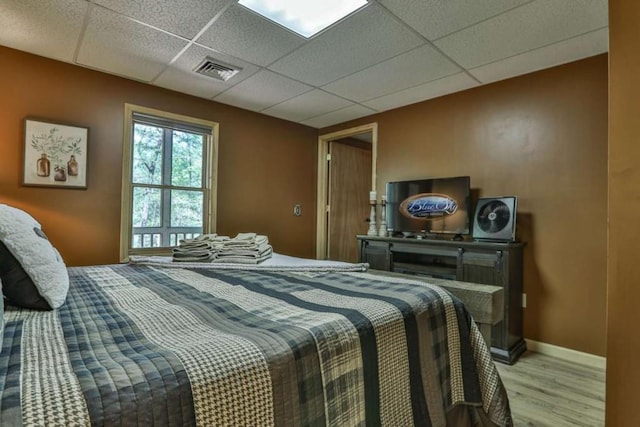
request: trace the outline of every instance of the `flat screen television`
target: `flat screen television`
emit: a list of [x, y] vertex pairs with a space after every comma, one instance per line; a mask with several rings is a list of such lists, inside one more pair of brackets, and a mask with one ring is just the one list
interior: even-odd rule
[[396, 233], [423, 235], [428, 234], [447, 234], [460, 235], [469, 234], [470, 230], [471, 209], [470, 198], [470, 176], [465, 176], [456, 177], [423, 179], [406, 181], [388, 182], [386, 186], [386, 217], [388, 230], [392, 230], [391, 236]]

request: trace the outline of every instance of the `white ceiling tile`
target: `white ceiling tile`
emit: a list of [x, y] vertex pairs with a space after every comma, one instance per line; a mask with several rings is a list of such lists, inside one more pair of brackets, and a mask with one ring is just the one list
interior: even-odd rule
[[302, 121], [301, 123], [311, 127], [320, 128], [344, 122], [366, 116], [376, 113], [377, 112], [361, 105], [354, 104], [354, 105], [319, 116]]
[[191, 76], [179, 69], [172, 67], [164, 71], [160, 77], [153, 82], [154, 85], [179, 92], [203, 98], [209, 99], [227, 89], [223, 82], [203, 76]]
[[605, 28], [567, 40], [547, 46], [476, 68], [470, 69], [469, 72], [485, 84], [546, 68], [607, 52], [608, 48], [608, 29]]
[[216, 14], [224, 9], [232, 1], [228, 0], [182, 0], [178, 1], [172, 0], [92, 0], [96, 3], [115, 11], [177, 35], [188, 38], [193, 38]]
[[197, 39], [198, 43], [257, 64], [265, 66], [295, 49], [303, 43], [304, 39], [299, 36], [239, 5], [232, 5], [214, 23], [214, 24]]
[[[308, 40], [238, 5], [236, 0], [0, 0], [0, 45], [85, 66], [185, 93], [319, 127], [327, 126], [468, 88], [579, 59], [607, 51], [608, 1], [599, 0], [371, 0], [367, 6]], [[205, 56], [240, 67], [242, 71], [226, 83], [196, 74], [193, 70]], [[472, 72], [460, 73], [458, 67], [464, 67]]]
[[454, 32], [528, 2], [532, 0], [483, 0], [479, 1], [459, 0], [378, 0], [388, 9], [428, 39], [433, 40]]
[[456, 92], [468, 89], [480, 84], [464, 72], [453, 75], [408, 89], [378, 98], [364, 102], [363, 104], [379, 111], [384, 111], [419, 102]]
[[[170, 89], [205, 98], [210, 98], [230, 88], [234, 85], [247, 78], [258, 71], [258, 67], [252, 64], [247, 63], [220, 53], [197, 45], [191, 45], [172, 65], [163, 71], [158, 78], [152, 82], [156, 85]], [[199, 74], [194, 71], [207, 56], [217, 60], [243, 69], [237, 74], [225, 82]]]
[[312, 39], [305, 45], [268, 67], [282, 74], [313, 85], [320, 86], [373, 65], [416, 47], [425, 41], [398, 21], [374, 2]]
[[287, 78], [266, 70], [262, 70], [214, 98], [215, 101], [255, 111], [260, 111], [266, 108], [279, 103], [308, 91], [312, 89], [312, 87]]
[[281, 118], [297, 122], [352, 105], [353, 103], [344, 99], [317, 89], [303, 94], [261, 111], [262, 113]]
[[443, 38], [435, 42], [438, 47], [454, 60], [466, 68], [471, 68], [486, 64], [585, 33], [607, 27], [607, 0], [537, 0]]
[[408, 88], [449, 75], [462, 71], [459, 67], [430, 46], [426, 45], [400, 55], [324, 86], [327, 91], [335, 93], [352, 100], [359, 101], [375, 98], [394, 92]]
[[139, 80], [148, 81], [155, 77], [186, 45], [187, 41], [154, 29], [102, 8], [94, 7], [91, 12], [89, 20], [78, 56], [77, 63]]
[[11, 0], [1, 0], [0, 5], [0, 45], [33, 53], [39, 55], [68, 62], [72, 62], [82, 27], [83, 19], [89, 4], [83, 0], [61, 0], [39, 1]]

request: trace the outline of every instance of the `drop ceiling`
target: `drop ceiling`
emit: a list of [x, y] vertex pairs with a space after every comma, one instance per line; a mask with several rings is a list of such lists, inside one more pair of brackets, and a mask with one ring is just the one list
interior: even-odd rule
[[[318, 128], [324, 127], [436, 97], [595, 55], [608, 51], [608, 25], [607, 0], [371, 0], [368, 5], [308, 40], [250, 11], [231, 0], [0, 0], [0, 45], [47, 57]], [[232, 79], [222, 81], [198, 74], [193, 70], [207, 57], [241, 69]]]

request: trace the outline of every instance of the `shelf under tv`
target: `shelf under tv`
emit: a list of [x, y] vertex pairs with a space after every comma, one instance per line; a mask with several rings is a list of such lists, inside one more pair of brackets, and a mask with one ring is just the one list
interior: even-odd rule
[[412, 274], [437, 278], [456, 280], [456, 266], [434, 265], [432, 264], [426, 265], [404, 262], [393, 262], [393, 271], [401, 273]]

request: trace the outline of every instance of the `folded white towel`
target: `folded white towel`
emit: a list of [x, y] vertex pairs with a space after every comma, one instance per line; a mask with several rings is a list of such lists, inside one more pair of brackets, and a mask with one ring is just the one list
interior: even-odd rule
[[249, 264], [258, 264], [263, 262], [272, 257], [272, 249], [264, 253], [257, 256], [232, 256], [234, 255], [220, 256], [219, 254], [210, 262], [215, 263], [226, 263]]
[[269, 246], [269, 242], [268, 241], [264, 241], [264, 242], [248, 244], [225, 244], [221, 246], [221, 250], [247, 249], [255, 249], [267, 246]]
[[214, 253], [209, 249], [205, 248], [197, 249], [189, 249], [173, 248], [173, 254], [178, 256], [183, 255], [190, 255], [188, 254], [196, 255], [200, 256], [201, 255]]
[[182, 244], [179, 246], [172, 249], [175, 252], [181, 252], [193, 250], [210, 250], [214, 248], [214, 245], [208, 242], [203, 242], [198, 243], [194, 242], [190, 243]]
[[191, 239], [179, 239], [179, 246], [193, 244], [216, 242], [219, 242], [231, 239], [227, 236], [219, 236], [215, 233], [211, 234], [203, 234]]
[[258, 236], [252, 240], [246, 239], [239, 239], [241, 240], [232, 239], [224, 242], [224, 248], [231, 247], [254, 247], [255, 245], [259, 245], [268, 244], [268, 238], [265, 236]]
[[249, 250], [241, 249], [218, 251], [215, 256], [217, 260], [218, 258], [222, 259], [237, 258], [243, 257], [246, 258], [257, 259], [267, 257], [273, 253], [273, 248], [269, 245], [265, 245], [260, 251], [254, 250]]
[[257, 235], [255, 234], [257, 233], [253, 233], [249, 232], [251, 233], [238, 233], [234, 239], [232, 240], [239, 241], [254, 241]]
[[178, 252], [174, 252], [172, 257], [173, 261], [178, 262], [210, 262], [214, 258], [214, 254], [209, 251], [202, 251], [198, 252], [194, 251], [195, 252], [184, 253]]

